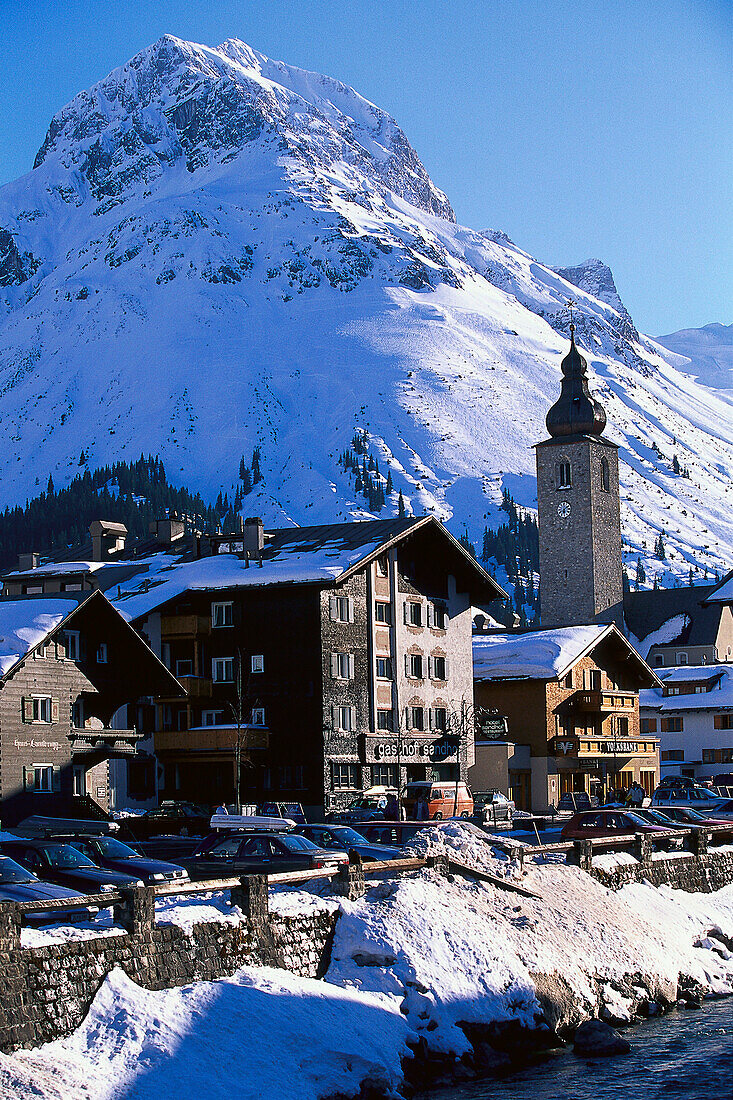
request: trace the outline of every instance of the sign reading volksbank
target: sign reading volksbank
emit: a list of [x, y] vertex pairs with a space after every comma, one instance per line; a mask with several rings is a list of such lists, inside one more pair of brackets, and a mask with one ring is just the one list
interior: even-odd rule
[[439, 740], [432, 741], [412, 739], [404, 739], [399, 741], [367, 741], [367, 747], [372, 749], [376, 761], [406, 761], [422, 759], [433, 761], [456, 759], [458, 755], [459, 746], [457, 741]]

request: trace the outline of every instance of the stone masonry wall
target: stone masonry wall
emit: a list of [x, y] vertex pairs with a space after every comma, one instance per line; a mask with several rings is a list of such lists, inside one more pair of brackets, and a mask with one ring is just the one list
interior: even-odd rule
[[120, 966], [133, 981], [148, 989], [166, 988], [233, 975], [243, 965], [269, 965], [282, 967], [302, 976], [321, 977], [327, 967], [337, 913], [328, 911], [289, 916], [267, 912], [266, 894], [254, 884], [255, 896], [249, 897], [251, 886], [233, 892], [233, 902], [243, 908], [246, 917], [240, 925], [209, 923], [196, 925], [190, 933], [178, 927], [154, 924], [154, 894], [146, 887], [125, 892], [128, 899], [121, 916], [127, 934], [72, 941], [36, 948], [20, 949], [20, 913], [12, 903], [0, 903], [0, 1050], [7, 1053], [22, 1047], [34, 1046], [70, 1034], [83, 1020], [106, 974]]

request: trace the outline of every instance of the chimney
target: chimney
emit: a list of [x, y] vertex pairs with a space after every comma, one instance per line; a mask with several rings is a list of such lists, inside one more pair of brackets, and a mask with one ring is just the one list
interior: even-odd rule
[[243, 549], [251, 559], [260, 560], [264, 544], [264, 530], [262, 518], [257, 517], [249, 517], [244, 520]]
[[30, 552], [19, 554], [18, 563], [18, 569], [22, 572], [39, 568], [38, 567], [40, 558], [38, 552]]
[[185, 522], [176, 513], [172, 513], [170, 516], [157, 519], [151, 522], [150, 527], [150, 533], [155, 537], [156, 541], [168, 547], [185, 536]]
[[104, 561], [116, 553], [124, 550], [128, 533], [125, 525], [111, 521], [95, 520], [90, 524], [89, 529], [92, 541], [92, 561]]

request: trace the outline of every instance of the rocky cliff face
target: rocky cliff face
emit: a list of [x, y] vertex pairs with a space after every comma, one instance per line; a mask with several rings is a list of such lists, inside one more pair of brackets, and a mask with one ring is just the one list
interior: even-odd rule
[[[675, 572], [686, 576], [692, 562], [722, 568], [733, 548], [733, 521], [723, 504], [733, 470], [733, 434], [729, 399], [695, 386], [660, 347], [638, 333], [618, 296], [609, 269], [595, 261], [557, 272], [535, 260], [499, 231], [479, 233], [457, 225], [447, 198], [433, 183], [393, 118], [336, 80], [276, 62], [233, 39], [214, 49], [165, 37], [75, 99], [53, 118], [31, 173], [0, 189], [0, 481], [3, 504], [37, 493], [52, 473], [57, 488], [77, 473], [81, 448], [92, 467], [147, 452], [160, 454], [170, 475], [210, 494], [235, 491], [240, 458], [260, 447], [263, 476], [247, 506], [270, 523], [311, 523], [369, 514], [370, 502], [338, 457], [364, 431], [384, 489], [388, 472], [395, 490], [381, 514], [396, 511], [399, 489], [409, 510], [433, 512], [475, 537], [498, 517], [503, 488], [527, 508], [534, 505], [533, 443], [544, 436], [544, 414], [559, 392], [559, 362], [566, 349], [567, 297], [578, 300], [577, 332], [621, 454], [627, 554], [647, 556], [663, 529]], [[690, 478], [672, 474], [674, 454]]]

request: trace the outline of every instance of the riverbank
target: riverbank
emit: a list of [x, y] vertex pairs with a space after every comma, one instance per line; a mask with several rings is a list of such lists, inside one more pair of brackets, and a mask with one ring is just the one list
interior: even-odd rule
[[0, 1099], [32, 1094], [40, 1100], [157, 1100], [162, 1093], [172, 1100], [256, 1099], [275, 1092], [280, 1100], [321, 1100], [325, 1097], [401, 1096], [419, 1087], [486, 1074], [570, 1035], [582, 1020], [596, 1016], [618, 1025], [666, 1011], [680, 999], [733, 993], [733, 885], [711, 894], [691, 894], [641, 883], [613, 892], [584, 872], [559, 862], [525, 861], [524, 871], [460, 823], [447, 823], [415, 845], [445, 852], [492, 875], [499, 883], [441, 876], [430, 870], [375, 882], [362, 899], [347, 901], [300, 890], [272, 891], [271, 908], [287, 911], [339, 904], [340, 912], [324, 982], [248, 966], [232, 978], [158, 991], [143, 990], [118, 970], [106, 978], [83, 1025], [68, 1038], [0, 1058]]

